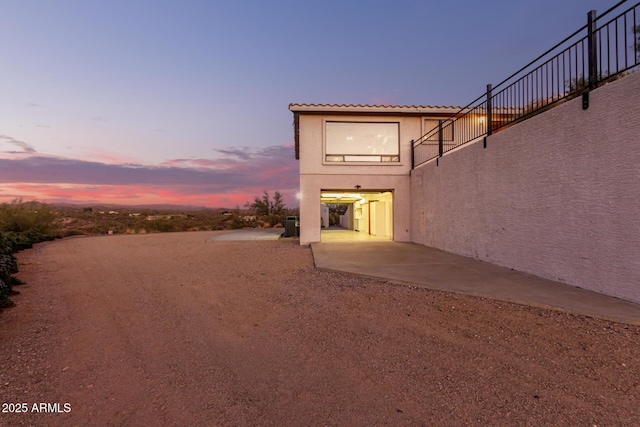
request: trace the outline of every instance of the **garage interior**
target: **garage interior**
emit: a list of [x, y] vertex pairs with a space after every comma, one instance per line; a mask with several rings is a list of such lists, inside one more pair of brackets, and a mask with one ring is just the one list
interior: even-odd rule
[[361, 191], [329, 190], [321, 190], [321, 241], [325, 242], [336, 241], [393, 241], [393, 192], [389, 190], [365, 190]]

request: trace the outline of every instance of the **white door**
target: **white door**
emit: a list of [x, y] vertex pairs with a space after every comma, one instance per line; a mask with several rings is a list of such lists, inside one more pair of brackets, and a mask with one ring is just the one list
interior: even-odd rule
[[377, 235], [377, 233], [378, 227], [377, 229], [378, 222], [377, 218], [378, 214], [378, 207], [377, 209], [378, 202], [376, 201], [372, 201], [370, 202], [369, 203], [369, 234], [373, 235]]
[[376, 202], [376, 235], [381, 236], [389, 235], [386, 228], [386, 203], [382, 201]]

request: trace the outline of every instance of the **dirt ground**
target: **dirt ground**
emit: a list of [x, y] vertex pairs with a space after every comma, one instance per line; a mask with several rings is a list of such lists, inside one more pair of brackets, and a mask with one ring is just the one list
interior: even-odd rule
[[640, 426], [640, 328], [535, 308], [402, 286], [314, 269], [310, 250], [292, 241], [206, 242], [215, 232], [73, 238], [42, 244], [19, 254], [21, 294], [12, 298], [17, 306], [0, 312], [0, 425], [59, 426], [363, 426], [500, 425]]

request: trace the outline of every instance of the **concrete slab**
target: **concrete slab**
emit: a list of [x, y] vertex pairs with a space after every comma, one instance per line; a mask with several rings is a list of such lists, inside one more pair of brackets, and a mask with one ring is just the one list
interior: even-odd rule
[[259, 240], [278, 240], [284, 232], [284, 229], [280, 228], [269, 228], [267, 229], [246, 229], [233, 231], [228, 233], [222, 234], [210, 238], [206, 241], [236, 241]]
[[629, 324], [640, 325], [640, 304], [627, 301], [515, 271], [480, 261], [412, 243], [384, 242], [363, 242], [345, 243], [320, 242], [311, 244], [315, 264], [317, 268], [344, 272], [437, 290], [473, 295], [498, 300], [551, 309]]
[[348, 230], [335, 226], [334, 226], [321, 230], [321, 242], [343, 242], [366, 241], [381, 241], [388, 242], [392, 241], [390, 237], [383, 237], [370, 235], [365, 232], [360, 232], [352, 230]]

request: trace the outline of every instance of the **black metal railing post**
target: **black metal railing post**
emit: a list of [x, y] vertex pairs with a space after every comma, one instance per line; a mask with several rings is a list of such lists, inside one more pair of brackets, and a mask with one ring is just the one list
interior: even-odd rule
[[597, 14], [596, 10], [592, 10], [587, 13], [588, 21], [587, 27], [588, 33], [588, 39], [587, 43], [588, 49], [588, 62], [589, 78], [588, 82], [589, 90], [593, 90], [596, 86], [598, 77], [597, 54], [597, 45], [596, 41], [597, 21], [596, 23]]
[[442, 157], [443, 155], [443, 130], [442, 128], [443, 120], [439, 120], [438, 129], [438, 130], [439, 152], [438, 157]]
[[411, 143], [411, 169], [414, 169], [415, 167], [415, 148], [414, 144], [415, 142], [412, 138]]
[[[413, 168], [431, 160], [444, 156], [444, 131], [447, 130], [447, 152], [484, 136], [485, 149], [488, 137], [512, 124], [518, 123], [564, 102], [582, 95], [582, 109], [588, 109], [590, 92], [600, 84], [623, 76], [640, 66], [640, 20], [640, 0], [634, 0], [632, 6], [612, 15], [629, 0], [621, 0], [598, 16], [595, 10], [587, 12], [587, 23], [501, 82], [495, 85], [487, 85], [486, 91], [469, 104], [439, 123], [415, 141], [414, 151], [420, 149], [413, 162]], [[439, 151], [434, 150], [437, 141]], [[481, 124], [486, 117], [487, 124]], [[611, 18], [603, 19], [611, 14]], [[633, 41], [628, 39], [631, 34]]]
[[486, 131], [487, 136], [491, 136], [492, 134], [492, 123], [493, 119], [492, 114], [492, 84], [488, 84], [487, 87], [487, 111], [486, 115], [487, 125], [487, 133]]

